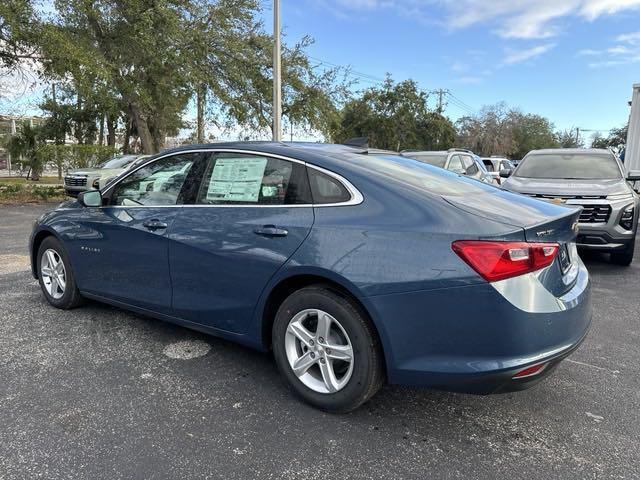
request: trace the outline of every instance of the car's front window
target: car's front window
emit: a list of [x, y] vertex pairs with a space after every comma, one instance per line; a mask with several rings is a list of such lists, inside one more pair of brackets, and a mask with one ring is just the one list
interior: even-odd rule
[[115, 186], [111, 198], [111, 205], [126, 205], [130, 206], [141, 205], [147, 206], [168, 205], [174, 205], [180, 202], [180, 195], [191, 167], [199, 155], [198, 153], [185, 153], [163, 158], [143, 167], [125, 178]]
[[574, 153], [561, 154], [557, 153], [533, 154], [526, 157], [514, 172], [514, 177], [548, 179], [574, 179], [579, 180], [620, 179], [622, 175], [618, 166], [613, 156], [608, 154]]

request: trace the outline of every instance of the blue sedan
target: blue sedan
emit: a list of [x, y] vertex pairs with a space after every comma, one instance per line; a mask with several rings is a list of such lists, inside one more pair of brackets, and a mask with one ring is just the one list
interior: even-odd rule
[[348, 146], [298, 143], [243, 142], [186, 147], [164, 152], [126, 172], [101, 191], [87, 191], [37, 220], [30, 241], [32, 269], [49, 304], [67, 310], [89, 298], [216, 335], [262, 350], [272, 350], [280, 372], [293, 391], [314, 406], [332, 412], [347, 412], [371, 398], [385, 381], [481, 394], [523, 389], [541, 380], [583, 341], [591, 321], [589, 276], [574, 247], [579, 209], [547, 203], [511, 193], [408, 158]]

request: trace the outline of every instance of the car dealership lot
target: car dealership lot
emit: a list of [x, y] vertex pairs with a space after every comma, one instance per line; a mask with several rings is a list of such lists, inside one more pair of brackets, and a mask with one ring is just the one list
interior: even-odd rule
[[58, 311], [47, 304], [29, 271], [26, 244], [33, 220], [50, 206], [2, 206], [0, 214], [0, 478], [309, 478], [540, 478], [637, 478], [640, 472], [640, 261], [625, 269], [608, 263], [600, 255], [589, 255], [585, 261], [592, 274], [594, 322], [587, 341], [542, 384], [521, 393], [481, 397], [388, 386], [356, 412], [346, 415], [327, 415], [299, 402], [287, 391], [271, 357], [228, 342], [92, 302], [74, 311]]

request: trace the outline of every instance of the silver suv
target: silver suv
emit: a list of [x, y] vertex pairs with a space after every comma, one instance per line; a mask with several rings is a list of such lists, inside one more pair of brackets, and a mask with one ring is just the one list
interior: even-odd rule
[[628, 266], [633, 260], [635, 241], [638, 224], [639, 197], [627, 182], [637, 180], [636, 176], [625, 176], [625, 169], [615, 154], [607, 150], [597, 149], [550, 149], [530, 151], [514, 170], [502, 170], [500, 174], [505, 180], [501, 185], [505, 189], [556, 203], [563, 203], [583, 206], [579, 221], [578, 247], [607, 251], [611, 253], [611, 262]]
[[485, 166], [479, 157], [469, 150], [463, 149], [451, 149], [447, 151], [403, 151], [400, 155], [410, 158], [460, 174], [468, 176], [484, 182], [492, 184], [497, 183], [488, 173]]

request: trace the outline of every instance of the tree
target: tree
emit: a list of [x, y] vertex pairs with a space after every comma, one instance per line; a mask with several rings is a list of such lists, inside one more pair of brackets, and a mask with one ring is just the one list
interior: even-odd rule
[[[258, 131], [269, 130], [271, 123], [272, 37], [265, 33], [260, 17], [260, 0], [103, 0], [96, 2], [81, 0], [55, 0], [53, 11], [33, 12], [28, 23], [14, 15], [7, 19], [10, 27], [1, 31], [35, 49], [41, 62], [43, 78], [73, 87], [75, 104], [72, 132], [81, 142], [89, 143], [107, 127], [109, 143], [115, 142], [115, 127], [121, 120], [125, 128], [124, 150], [129, 150], [129, 134], [138, 135], [144, 153], [151, 153], [162, 149], [166, 136], [175, 135], [184, 126], [182, 116], [190, 100], [197, 97], [199, 137], [203, 136], [204, 108], [211, 114], [216, 125], [240, 124], [242, 128]], [[340, 76], [341, 69], [321, 69], [310, 61], [305, 51], [311, 40], [306, 38], [283, 52], [284, 116], [302, 128], [329, 133], [338, 116], [335, 104], [346, 96], [346, 87]], [[30, 24], [30, 30], [19, 28]], [[17, 4], [21, 0], [8, 0]]]
[[604, 137], [597, 132], [593, 137], [592, 142], [592, 148], [614, 148], [620, 150], [625, 147], [628, 131], [628, 123], [620, 128], [615, 128], [610, 131], [608, 136]]
[[556, 132], [556, 135], [558, 146], [562, 148], [582, 148], [584, 145], [584, 141], [578, 129], [570, 129]]
[[370, 145], [380, 148], [393, 150], [410, 149], [442, 149], [452, 147], [455, 136], [454, 127], [448, 119], [437, 113], [428, 111], [427, 101], [428, 97], [426, 92], [419, 90], [415, 81], [411, 80], [396, 83], [388, 76], [380, 87], [373, 87], [362, 92], [361, 97], [347, 102], [340, 114], [340, 120], [334, 129], [333, 136], [334, 141], [341, 142], [354, 137], [368, 137]]
[[19, 68], [23, 61], [37, 59], [37, 49], [34, 45], [38, 33], [34, 26], [35, 13], [32, 4], [30, 0], [3, 0], [0, 3], [0, 68], [11, 71], [12, 69]]
[[27, 169], [26, 177], [38, 181], [43, 169], [43, 163], [37, 153], [38, 148], [41, 143], [41, 139], [39, 133], [39, 128], [33, 126], [27, 121], [21, 123], [20, 128], [16, 135], [10, 137], [6, 143], [6, 147], [12, 158], [17, 160], [23, 170]]
[[529, 151], [539, 149], [557, 147], [557, 142], [553, 132], [554, 126], [547, 118], [534, 114], [524, 114], [517, 111], [512, 113], [513, 129], [514, 150], [507, 152], [508, 158], [520, 159], [524, 157]]
[[456, 122], [458, 133], [457, 143], [472, 150], [476, 153], [483, 156], [504, 155], [510, 158], [521, 158], [533, 149], [550, 148], [558, 146], [553, 124], [547, 118], [537, 115], [524, 113], [517, 109], [509, 108], [504, 102], [495, 105], [483, 107], [477, 115], [463, 117]]

